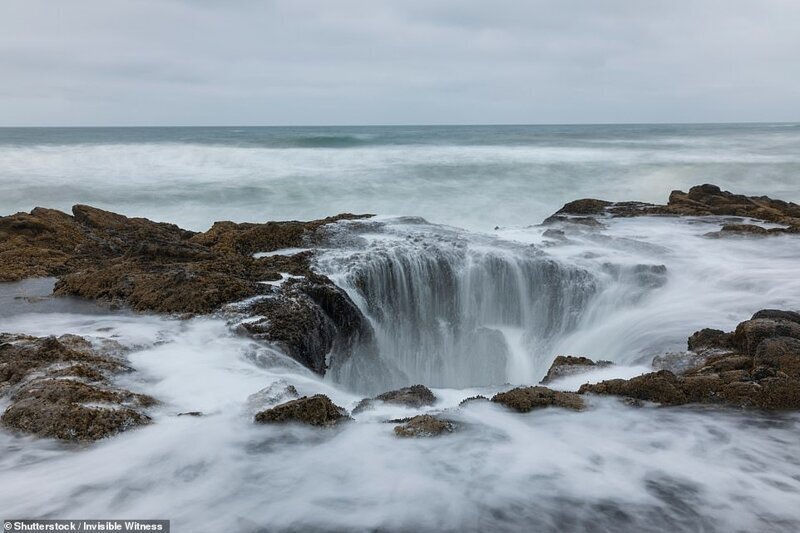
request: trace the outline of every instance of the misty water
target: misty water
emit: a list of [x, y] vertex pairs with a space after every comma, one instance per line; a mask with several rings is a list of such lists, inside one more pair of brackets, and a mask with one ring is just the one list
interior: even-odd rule
[[[556, 354], [573, 354], [614, 361], [615, 366], [552, 383], [552, 387], [574, 391], [584, 382], [646, 373], [654, 355], [685, 349], [687, 336], [703, 326], [728, 330], [761, 308], [800, 309], [800, 237], [787, 235], [765, 239], [709, 239], [702, 236], [719, 228], [725, 219], [651, 217], [608, 220], [604, 229], [572, 232], [566, 240], [546, 235], [541, 221], [567, 201], [583, 197], [664, 202], [670, 190], [707, 182], [738, 192], [800, 201], [800, 125], [775, 124], [731, 126], [590, 126], [391, 128], [232, 128], [0, 130], [0, 210], [4, 215], [39, 205], [65, 209], [78, 202], [203, 230], [215, 220], [256, 221], [317, 218], [345, 211], [376, 213], [374, 219], [338, 223], [314, 260], [314, 266], [348, 292], [377, 332], [373, 349], [334, 363], [324, 379], [312, 374], [274, 348], [234, 334], [225, 314], [188, 320], [107, 310], [85, 301], [48, 298], [52, 279], [0, 285], [0, 331], [41, 335], [69, 333], [116, 340], [132, 348], [128, 358], [137, 372], [118, 378], [118, 385], [159, 398], [153, 424], [85, 447], [0, 432], [0, 513], [5, 517], [171, 519], [174, 531], [795, 531], [800, 529], [800, 415], [715, 408], [632, 408], [613, 398], [588, 398], [589, 408], [579, 413], [552, 408], [521, 415], [484, 402], [456, 408], [462, 399], [540, 381]], [[293, 384], [302, 395], [323, 393], [350, 411], [363, 396], [414, 383], [430, 385], [439, 402], [420, 410], [386, 405], [355, 415], [356, 422], [330, 430], [253, 425], [253, 414], [264, 406], [255, 394], [275, 384]], [[462, 430], [436, 439], [397, 439], [386, 420], [443, 410]], [[204, 417], [175, 416], [187, 411], [203, 411]]]

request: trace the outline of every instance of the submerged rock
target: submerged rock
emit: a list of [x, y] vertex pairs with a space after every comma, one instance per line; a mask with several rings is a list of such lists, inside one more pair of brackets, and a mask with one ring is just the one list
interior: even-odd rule
[[557, 379], [586, 372], [594, 369], [606, 367], [612, 365], [612, 362], [601, 360], [596, 362], [586, 357], [580, 356], [570, 356], [559, 355], [555, 359], [544, 378], [540, 381], [543, 385]]
[[436, 401], [436, 397], [430, 389], [422, 385], [418, 384], [408, 387], [383, 393], [373, 398], [364, 399], [353, 409], [353, 413], [356, 414], [372, 407], [375, 402], [381, 402], [406, 406], [416, 408], [433, 405]]
[[326, 395], [319, 394], [312, 396], [307, 396], [281, 404], [269, 409], [260, 412], [255, 415], [255, 423], [284, 423], [293, 422], [316, 426], [332, 426], [345, 421], [351, 420], [345, 409], [336, 405]]
[[0, 395], [8, 396], [11, 402], [0, 420], [5, 427], [39, 436], [68, 440], [89, 441], [105, 438], [125, 430], [150, 423], [150, 418], [142, 411], [158, 402], [153, 398], [114, 387], [111, 382], [113, 374], [132, 371], [121, 358], [122, 346], [110, 340], [97, 347], [84, 338], [73, 335], [39, 338], [23, 335], [0, 334]]
[[451, 433], [456, 430], [456, 425], [452, 421], [445, 420], [429, 415], [421, 415], [410, 418], [401, 425], [395, 426], [394, 431], [397, 436], [407, 438], [412, 437], [416, 438], [425, 437], [433, 437], [441, 435], [445, 433]]
[[575, 410], [581, 410], [584, 406], [584, 401], [578, 394], [569, 392], [554, 391], [546, 387], [538, 386], [530, 387], [519, 387], [509, 391], [497, 394], [491, 398], [492, 402], [501, 404], [518, 412], [525, 413], [538, 408], [554, 406]]
[[486, 396], [480, 395], [470, 397], [466, 398], [459, 403], [459, 407], [463, 407], [471, 403], [476, 402], [487, 401], [491, 401]]

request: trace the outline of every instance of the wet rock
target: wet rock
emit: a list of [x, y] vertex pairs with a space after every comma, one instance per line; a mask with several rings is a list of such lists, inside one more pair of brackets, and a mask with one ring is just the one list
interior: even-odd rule
[[[680, 354], [690, 356], [691, 365], [683, 365], [679, 376], [665, 370], [625, 380], [611, 380], [596, 384], [582, 386], [579, 392], [617, 395], [651, 401], [667, 405], [680, 405], [686, 403], [711, 403], [747, 408], [774, 409], [800, 409], [800, 339], [797, 335], [798, 315], [795, 311], [763, 310], [756, 313], [752, 319], [740, 323], [733, 334], [709, 329], [697, 331], [689, 340], [689, 347], [697, 351]], [[674, 367], [669, 361], [671, 353], [661, 359], [655, 358], [654, 364], [662, 361]]]
[[722, 226], [720, 230], [716, 232], [711, 232], [704, 235], [706, 237], [714, 238], [731, 237], [738, 237], [755, 236], [760, 237], [778, 234], [760, 226], [752, 224], [727, 224]]
[[102, 388], [75, 381], [55, 379], [34, 381], [12, 397], [12, 403], [2, 415], [2, 424], [9, 428], [42, 437], [48, 437], [66, 440], [92, 441], [108, 437], [135, 427], [149, 424], [151, 420], [141, 409], [156, 404], [155, 400], [148, 396], [136, 394], [127, 391]]
[[319, 394], [312, 396], [307, 396], [281, 404], [275, 407], [260, 412], [255, 415], [255, 422], [264, 424], [296, 422], [313, 426], [332, 426], [351, 419], [348, 415], [346, 410], [336, 405], [326, 395]]
[[580, 356], [570, 356], [559, 355], [555, 359], [541, 383], [546, 384], [556, 379], [578, 374], [612, 365], [613, 363], [609, 361], [594, 361], [586, 357]]
[[757, 346], [765, 339], [775, 337], [788, 337], [800, 339], [800, 323], [782, 318], [756, 318], [740, 323], [737, 327], [733, 335], [733, 342], [736, 348], [741, 352], [751, 356], [755, 355]]
[[383, 393], [375, 397], [362, 400], [353, 410], [354, 414], [365, 411], [373, 406], [377, 402], [381, 402], [406, 406], [416, 408], [433, 405], [436, 401], [436, 397], [430, 389], [422, 385], [418, 384], [408, 387]]
[[764, 309], [756, 312], [751, 318], [754, 319], [773, 319], [786, 320], [800, 324], [800, 313], [792, 311], [769, 309]]
[[518, 412], [525, 413], [534, 409], [553, 406], [576, 410], [581, 410], [584, 406], [583, 400], [578, 394], [567, 392], [555, 391], [546, 387], [538, 386], [531, 387], [519, 387], [506, 392], [496, 394], [491, 401], [505, 406]]
[[[659, 205], [636, 202], [609, 202], [593, 199], [576, 200], [565, 205], [554, 216], [574, 215], [624, 217], [655, 215], [690, 216], [733, 216], [760, 220], [787, 225], [787, 228], [768, 229], [766, 234], [795, 233], [800, 231], [800, 205], [767, 197], [737, 195], [710, 184], [694, 186], [688, 192], [672, 191], [666, 205]], [[753, 227], [740, 227], [749, 225], [730, 225], [716, 237], [725, 234], [733, 234], [766, 235]]]
[[205, 233], [190, 232], [171, 224], [129, 217], [83, 205], [75, 205], [71, 216], [58, 211], [36, 208], [32, 212], [0, 217], [0, 281], [9, 281], [38, 276], [55, 276], [60, 278], [54, 292], [60, 295], [73, 295], [130, 307], [136, 310], [172, 313], [208, 313], [227, 303], [270, 292], [269, 287], [258, 282], [280, 279], [279, 272], [303, 274], [309, 270], [309, 254], [296, 258], [272, 257], [253, 259], [252, 253], [313, 244], [323, 237], [323, 226], [333, 222], [364, 217], [359, 215], [344, 214], [310, 222], [273, 222], [262, 224], [217, 223]]
[[604, 214], [607, 207], [611, 206], [613, 202], [595, 199], [579, 199], [566, 204], [555, 214], [578, 215], [597, 215]]
[[182, 412], [177, 414], [178, 417], [185, 416], [196, 417], [200, 417], [204, 416], [204, 413], [200, 411], [192, 411], [188, 412]]
[[632, 378], [628, 380], [622, 379], [609, 380], [594, 384], [585, 384], [580, 387], [579, 394], [592, 393], [596, 394], [621, 396], [668, 405], [680, 405], [688, 402], [677, 376], [667, 370], [662, 370]]
[[667, 370], [677, 375], [682, 374], [689, 370], [698, 366], [702, 366], [705, 362], [707, 356], [691, 351], [684, 352], [671, 352], [661, 355], [655, 356], [651, 363], [654, 369], [659, 370]]
[[769, 367], [780, 371], [790, 377], [796, 378], [800, 378], [800, 339], [780, 336], [765, 339], [760, 342], [756, 348], [752, 364], [756, 365]]
[[456, 429], [456, 425], [452, 421], [445, 420], [429, 415], [420, 415], [411, 418], [403, 424], [395, 427], [394, 432], [398, 437], [411, 438], [435, 437], [447, 433], [451, 433]]
[[81, 441], [90, 441], [108, 437], [122, 431], [149, 423], [150, 419], [143, 411], [157, 402], [154, 398], [113, 387], [111, 380], [114, 374], [133, 371], [120, 356], [125, 351], [117, 342], [109, 341], [96, 345], [84, 338], [73, 335], [40, 338], [23, 335], [0, 334], [0, 394], [9, 397], [10, 404], [0, 419], [7, 428], [44, 437]]
[[688, 349], [694, 351], [711, 348], [716, 349], [723, 349], [728, 350], [733, 347], [732, 338], [732, 334], [715, 329], [706, 328], [693, 333], [688, 340]]
[[105, 382], [109, 376], [115, 373], [131, 371], [120, 355], [123, 350], [119, 344], [114, 342], [106, 342], [105, 347], [96, 348], [87, 340], [74, 335], [65, 335], [57, 338], [53, 336], [40, 338], [24, 335], [2, 333], [0, 337], [0, 395], [8, 393], [18, 385], [30, 379], [47, 375], [78, 378], [90, 381]]
[[283, 351], [308, 368], [320, 374], [325, 374], [331, 359], [348, 357], [356, 344], [368, 345], [374, 341], [374, 333], [368, 321], [348, 295], [325, 276], [309, 273], [306, 277], [287, 281], [279, 294], [255, 301], [240, 310], [244, 315], [262, 317], [255, 320], [247, 320], [241, 324], [240, 330], [255, 338], [277, 344]]
[[463, 407], [471, 403], [485, 401], [491, 401], [486, 396], [480, 395], [470, 397], [466, 398], [459, 403], [459, 407]]

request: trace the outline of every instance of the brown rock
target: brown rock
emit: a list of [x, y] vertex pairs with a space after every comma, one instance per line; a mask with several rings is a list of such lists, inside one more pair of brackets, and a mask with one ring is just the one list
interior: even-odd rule
[[732, 349], [732, 334], [715, 329], [706, 328], [693, 333], [688, 340], [688, 349], [696, 352], [705, 349], [713, 348], [718, 349]]
[[411, 418], [403, 424], [395, 427], [394, 432], [399, 437], [408, 438], [433, 437], [452, 432], [455, 430], [456, 425], [452, 422], [428, 415], [420, 415]]
[[576, 410], [580, 410], [584, 407], [584, 403], [581, 397], [575, 393], [556, 391], [540, 386], [535, 386], [531, 387], [519, 387], [506, 392], [496, 394], [490, 401], [501, 404], [516, 411], [525, 413], [538, 408], [554, 406]]
[[558, 355], [555, 359], [541, 383], [546, 384], [556, 379], [586, 372], [593, 369], [606, 367], [614, 364], [609, 361], [594, 361], [584, 356]]
[[764, 365], [780, 371], [790, 377], [796, 378], [800, 378], [800, 339], [789, 337], [773, 337], [762, 340], [756, 348], [754, 360], [754, 365]]
[[740, 323], [735, 330], [733, 337], [734, 344], [738, 350], [747, 355], [754, 356], [758, 345], [765, 339], [773, 337], [788, 337], [800, 339], [800, 324], [792, 321], [781, 318], [756, 318]]
[[13, 402], [2, 415], [2, 422], [6, 427], [43, 437], [49, 437], [67, 440], [90, 441], [101, 439], [132, 428], [150, 423], [150, 418], [137, 409], [154, 405], [156, 401], [151, 397], [126, 391], [100, 388], [79, 382], [59, 379], [38, 380], [13, 396]]
[[255, 423], [282, 423], [293, 422], [316, 426], [332, 426], [351, 419], [343, 408], [335, 405], [326, 395], [319, 394], [312, 396], [307, 396], [281, 404], [275, 407], [260, 412], [255, 415]]
[[688, 402], [677, 377], [672, 372], [665, 370], [646, 374], [628, 380], [620, 379], [607, 380], [596, 384], [585, 384], [580, 387], [579, 394], [590, 393], [622, 396], [669, 405], [680, 405]]
[[353, 413], [356, 414], [370, 408], [377, 401], [393, 404], [416, 408], [433, 405], [436, 401], [436, 397], [430, 389], [422, 385], [419, 384], [383, 393], [373, 398], [364, 399], [353, 409]]

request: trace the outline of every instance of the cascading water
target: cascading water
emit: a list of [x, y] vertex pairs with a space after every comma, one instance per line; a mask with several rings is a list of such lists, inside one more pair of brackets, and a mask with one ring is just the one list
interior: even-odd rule
[[376, 333], [378, 354], [371, 354], [373, 358], [355, 357], [332, 371], [335, 380], [355, 388], [368, 386], [354, 378], [353, 368], [374, 365], [374, 358], [397, 371], [389, 373], [378, 388], [420, 383], [438, 387], [461, 387], [534, 382], [544, 374], [552, 356], [548, 349], [554, 339], [574, 329], [587, 305], [597, 292], [597, 278], [585, 270], [559, 263], [534, 246], [504, 241], [431, 224], [419, 219], [406, 218], [379, 222], [348, 224], [338, 247], [321, 255], [316, 265], [346, 290], [372, 323]]

